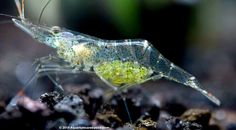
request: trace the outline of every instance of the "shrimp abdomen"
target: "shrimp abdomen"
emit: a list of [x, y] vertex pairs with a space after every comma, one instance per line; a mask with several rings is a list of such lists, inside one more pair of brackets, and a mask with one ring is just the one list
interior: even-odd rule
[[154, 48], [151, 45], [149, 49], [148, 48], [150, 59], [150, 65], [153, 67], [151, 67], [153, 70], [155, 72], [166, 79], [177, 82], [183, 85], [193, 88], [201, 93], [213, 102], [218, 105], [220, 105], [220, 101], [210, 93], [207, 92], [194, 76], [187, 72], [181, 68], [177, 66], [173, 63], [171, 62], [167, 59]]

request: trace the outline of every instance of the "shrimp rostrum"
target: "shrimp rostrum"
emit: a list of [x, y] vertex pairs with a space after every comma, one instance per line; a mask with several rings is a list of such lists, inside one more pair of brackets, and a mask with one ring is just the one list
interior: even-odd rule
[[[204, 90], [201, 85], [195, 77], [174, 64], [164, 57], [151, 43], [146, 40], [138, 39], [116, 40], [104, 40], [87, 35], [62, 28], [56, 26], [52, 27], [48, 27], [34, 24], [24, 19], [19, 20], [17, 19], [12, 19], [15, 25], [39, 42], [56, 49], [57, 55], [45, 57], [39, 59], [39, 65], [36, 70], [36, 73], [46, 73], [58, 71], [59, 72], [66, 72], [75, 73], [83, 71], [84, 72], [91, 72], [96, 74], [102, 80], [116, 91], [121, 91], [133, 86], [143, 83], [150, 80], [157, 80], [161, 78], [165, 78], [193, 88], [201, 93], [217, 105], [221, 104], [219, 100], [211, 94]], [[50, 62], [54, 62], [54, 64], [47, 64]]]

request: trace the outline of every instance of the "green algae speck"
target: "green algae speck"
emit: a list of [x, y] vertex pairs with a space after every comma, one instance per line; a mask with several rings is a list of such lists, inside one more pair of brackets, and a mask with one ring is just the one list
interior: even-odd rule
[[142, 82], [146, 79], [151, 75], [153, 71], [150, 69], [146, 67], [139, 65], [141, 64], [135, 63], [130, 61], [124, 62], [117, 60], [110, 62], [104, 62], [96, 67], [95, 69], [96, 73], [102, 77], [114, 86], [119, 87], [123, 85], [130, 85], [137, 84]]

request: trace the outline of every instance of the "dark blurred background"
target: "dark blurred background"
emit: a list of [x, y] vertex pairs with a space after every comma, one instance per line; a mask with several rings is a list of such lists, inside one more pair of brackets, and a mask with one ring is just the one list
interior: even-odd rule
[[[190, 88], [182, 86], [178, 84], [164, 80], [146, 83], [147, 90], [154, 91], [155, 94], [167, 98], [171, 97], [186, 104], [192, 104], [192, 106], [210, 106], [214, 108], [220, 108], [236, 109], [236, 72], [235, 68], [236, 64], [236, 1], [232, 0], [227, 0], [221, 1], [217, 0], [213, 1], [187, 0], [95, 0], [91, 1], [85, 0], [52, 0], [43, 13], [40, 24], [45, 24], [49, 26], [57, 25], [62, 26], [71, 30], [77, 31], [97, 37], [105, 39], [126, 39], [141, 38], [149, 40], [164, 56], [179, 66], [196, 76], [205, 87], [222, 101], [222, 105], [217, 107], [199, 93]], [[29, 69], [34, 59], [51, 54], [53, 50], [36, 42], [13, 25], [10, 18], [4, 16], [0, 16], [1, 23], [0, 26], [0, 98], [4, 99], [14, 95], [23, 86], [23, 82], [30, 77]], [[48, 0], [25, 0], [25, 17], [37, 24], [40, 13]], [[0, 13], [16, 16], [18, 15], [14, 0], [0, 0]]]

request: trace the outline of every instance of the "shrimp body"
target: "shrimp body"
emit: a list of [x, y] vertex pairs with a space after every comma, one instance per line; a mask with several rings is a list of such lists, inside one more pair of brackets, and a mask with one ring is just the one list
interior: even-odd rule
[[146, 40], [126, 40], [122, 41], [110, 40], [100, 40], [102, 39], [93, 40], [86, 38], [81, 38], [72, 44], [68, 44], [64, 45], [60, 40], [55, 43], [60, 45], [57, 48], [57, 53], [59, 57], [70, 63], [77, 69], [83, 71], [90, 71], [94, 72], [107, 82], [111, 86], [119, 87], [124, 86], [131, 86], [143, 82], [149, 78], [154, 74], [153, 68], [150, 64], [148, 54], [148, 50], [147, 52], [148, 46], [142, 43]]
[[[62, 38], [65, 36], [65, 33], [61, 34], [57, 34], [54, 45], [56, 47], [58, 56], [68, 62], [77, 69], [81, 71], [88, 71], [97, 73], [101, 77], [109, 82], [111, 86], [115, 86], [117, 87], [125, 85], [131, 85], [140, 83], [151, 75], [153, 71], [152, 70], [148, 63], [144, 63], [142, 59], [137, 59], [137, 51], [144, 51], [144, 48], [140, 41], [143, 40], [127, 40], [126, 42], [122, 41], [108, 40], [96, 39], [92, 39], [89, 37], [84, 37], [72, 34], [67, 32], [66, 34], [66, 38]], [[112, 74], [115, 73], [115, 75]], [[136, 78], [133, 77], [136, 76]]]
[[[201, 84], [197, 80], [195, 77], [174, 64], [164, 57], [151, 43], [146, 40], [138, 39], [116, 40], [105, 40], [94, 37], [69, 30], [56, 27], [50, 27], [35, 25], [25, 20], [23, 21], [13, 19], [14, 24], [27, 33], [35, 39], [41, 43], [45, 44], [51, 47], [56, 49], [57, 53], [57, 57], [69, 64], [70, 68], [62, 67], [55, 70], [67, 70], [67, 72], [82, 71], [88, 72], [92, 72], [98, 75], [101, 79], [115, 90], [123, 90], [135, 85], [140, 84], [149, 80], [157, 80], [161, 78], [165, 78], [193, 88], [200, 92], [204, 95], [209, 99], [218, 105], [220, 104], [220, 101], [215, 97], [202, 88]], [[43, 71], [54, 71], [55, 69], [48, 68], [44, 68]]]

